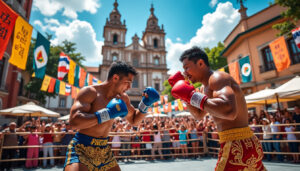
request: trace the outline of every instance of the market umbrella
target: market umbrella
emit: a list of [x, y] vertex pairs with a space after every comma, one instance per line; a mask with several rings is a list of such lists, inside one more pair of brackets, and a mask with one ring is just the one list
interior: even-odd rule
[[10, 108], [6, 109], [0, 110], [0, 115], [18, 116], [22, 116], [39, 117], [60, 117], [60, 114], [56, 112], [52, 111], [37, 105], [36, 104], [32, 102], [28, 102], [27, 104]]
[[177, 114], [176, 113], [175, 117], [179, 117], [188, 116], [192, 116], [190, 112], [182, 112]]
[[161, 114], [155, 113], [153, 114], [149, 114], [145, 117], [147, 118], [152, 117], [167, 117], [169, 116], [165, 114]]

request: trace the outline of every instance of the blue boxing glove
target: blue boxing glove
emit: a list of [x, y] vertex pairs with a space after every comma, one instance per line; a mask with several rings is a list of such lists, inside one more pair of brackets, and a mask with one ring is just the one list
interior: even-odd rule
[[155, 89], [151, 87], [147, 87], [144, 91], [148, 96], [148, 97], [143, 96], [141, 102], [139, 104], [138, 108], [141, 113], [147, 113], [148, 107], [152, 105], [152, 104], [160, 99], [159, 93]]
[[117, 117], [124, 117], [128, 114], [128, 110], [126, 105], [124, 101], [123, 100], [114, 98], [107, 104], [106, 108], [98, 110], [95, 114], [98, 120], [98, 124], [100, 124], [107, 121]]

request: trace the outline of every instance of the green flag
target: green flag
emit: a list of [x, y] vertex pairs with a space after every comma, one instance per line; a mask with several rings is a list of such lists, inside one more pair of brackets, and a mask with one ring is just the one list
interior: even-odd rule
[[59, 94], [60, 86], [60, 80], [56, 80], [55, 89], [55, 93]]
[[48, 59], [48, 55], [50, 50], [50, 42], [38, 32], [36, 43], [34, 51], [33, 67], [35, 71], [35, 77], [43, 79], [44, 75], [45, 75], [46, 67]]
[[250, 64], [250, 61], [249, 56], [247, 56], [245, 57], [240, 59], [239, 62], [242, 78], [242, 82], [246, 83], [252, 81], [252, 68]]

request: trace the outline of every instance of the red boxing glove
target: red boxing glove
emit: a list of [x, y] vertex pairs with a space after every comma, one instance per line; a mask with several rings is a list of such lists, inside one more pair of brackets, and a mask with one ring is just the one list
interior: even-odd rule
[[207, 100], [207, 96], [201, 93], [195, 91], [195, 88], [191, 85], [187, 83], [183, 80], [179, 80], [173, 87], [171, 91], [171, 94], [176, 98], [182, 99], [183, 100], [195, 107], [196, 107], [202, 110], [204, 109], [204, 102]]
[[173, 87], [177, 82], [177, 81], [181, 80], [185, 80], [184, 76], [182, 75], [180, 71], [179, 71], [173, 75], [169, 77], [168, 81], [171, 86]]

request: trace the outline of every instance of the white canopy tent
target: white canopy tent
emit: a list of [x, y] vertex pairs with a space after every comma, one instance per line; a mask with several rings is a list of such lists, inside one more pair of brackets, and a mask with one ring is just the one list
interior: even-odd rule
[[70, 114], [63, 116], [58, 118], [58, 120], [65, 120], [63, 121], [69, 120]]
[[165, 114], [151, 113], [147, 115], [146, 118], [157, 117], [167, 117], [169, 116]]
[[187, 116], [191, 116], [193, 115], [189, 112], [183, 112], [176, 114], [175, 117], [182, 117]]
[[18, 106], [11, 108], [0, 110], [0, 115], [18, 116], [23, 116], [40, 117], [60, 117], [60, 114], [56, 112], [52, 111], [37, 105], [36, 104], [32, 102], [28, 102], [28, 103], [24, 105]]
[[245, 97], [247, 104], [248, 108], [249, 107], [257, 105], [262, 105], [276, 103], [289, 101], [293, 101], [299, 99], [300, 99], [300, 77], [298, 76], [297, 76], [292, 79], [284, 84], [275, 89], [266, 89], [256, 92]]

